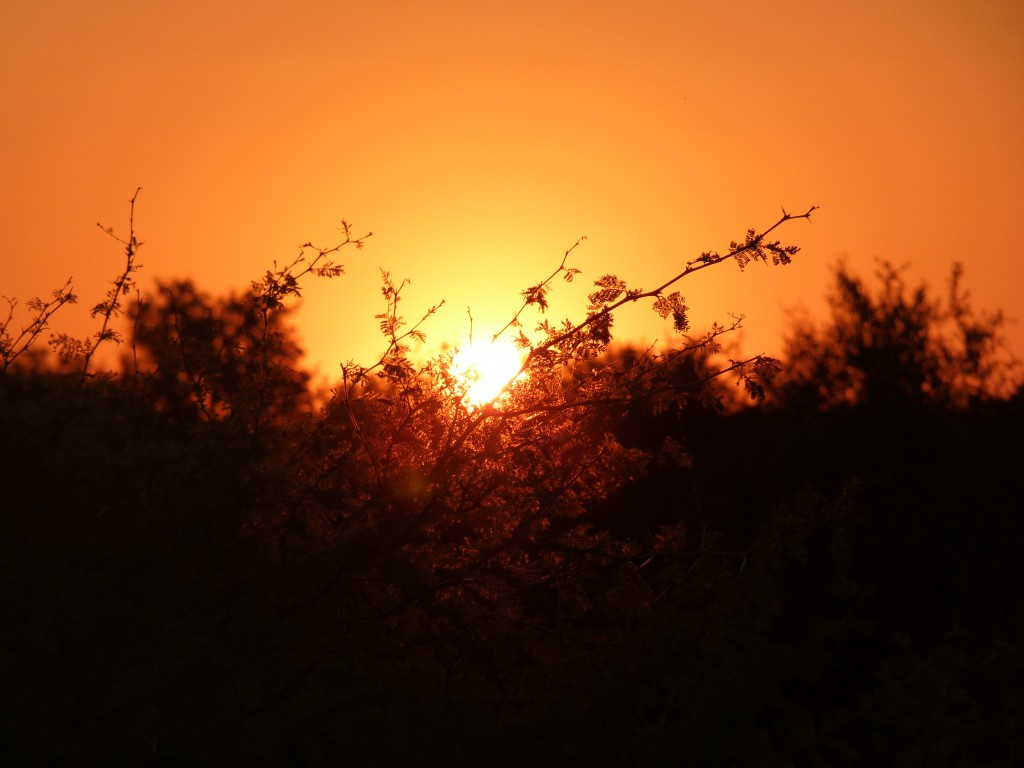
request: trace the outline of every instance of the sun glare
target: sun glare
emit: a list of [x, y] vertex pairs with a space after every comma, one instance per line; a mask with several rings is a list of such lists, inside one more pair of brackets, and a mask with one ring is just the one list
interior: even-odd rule
[[466, 400], [472, 404], [479, 405], [490, 402], [496, 398], [504, 387], [519, 373], [522, 362], [521, 353], [513, 344], [499, 340], [489, 342], [479, 342], [471, 344], [457, 352], [453, 360], [451, 371], [468, 385]]

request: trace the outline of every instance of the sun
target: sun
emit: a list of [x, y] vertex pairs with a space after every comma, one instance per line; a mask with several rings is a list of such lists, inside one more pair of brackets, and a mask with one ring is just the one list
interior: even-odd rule
[[471, 343], [457, 351], [453, 359], [450, 370], [468, 386], [465, 397], [467, 402], [478, 406], [493, 401], [501, 392], [520, 372], [522, 364], [522, 354], [513, 344], [499, 339], [488, 342], [479, 342]]

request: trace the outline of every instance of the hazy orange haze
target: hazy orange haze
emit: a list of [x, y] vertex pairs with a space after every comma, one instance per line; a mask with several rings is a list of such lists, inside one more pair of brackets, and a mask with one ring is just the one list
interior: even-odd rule
[[[777, 354], [786, 311], [802, 302], [819, 312], [831, 267], [842, 253], [856, 270], [867, 273], [876, 257], [913, 264], [911, 274], [942, 288], [954, 260], [962, 261], [976, 305], [1017, 316], [1024, 258], [1017, 230], [1024, 218], [1022, 140], [1024, 133], [1024, 5], [1013, 2], [654, 2], [183, 2], [6, 0], [0, 13], [0, 168], [0, 293], [25, 299], [51, 291], [72, 274], [83, 303], [56, 324], [85, 334], [85, 307], [99, 300], [121, 262], [119, 247], [94, 227], [97, 221], [124, 232], [130, 195], [141, 184], [137, 215], [143, 287], [155, 278], [192, 277], [212, 292], [243, 288], [273, 262], [294, 257], [299, 243], [333, 244], [341, 217], [375, 234], [364, 250], [342, 253], [347, 276], [308, 288], [298, 320], [310, 362], [332, 376], [343, 359], [366, 360], [380, 349], [374, 314], [380, 311], [379, 267], [412, 281], [403, 305], [409, 317], [444, 297], [447, 306], [426, 330], [436, 342], [466, 331], [469, 306], [479, 334], [509, 319], [522, 288], [546, 275], [581, 234], [589, 237], [572, 261], [586, 280], [612, 271], [638, 287], [651, 288], [700, 251], [724, 248], [748, 227], [771, 224], [783, 205], [795, 212], [820, 204], [813, 223], [794, 222], [782, 236], [804, 247], [797, 263], [783, 270], [726, 266], [681, 286], [697, 325], [745, 312], [744, 350]], [[646, 309], [622, 316], [618, 337], [657, 338], [664, 324]], [[588, 282], [559, 288], [556, 316], [582, 311]], [[1017, 353], [1024, 354], [1024, 324], [1010, 328]]]

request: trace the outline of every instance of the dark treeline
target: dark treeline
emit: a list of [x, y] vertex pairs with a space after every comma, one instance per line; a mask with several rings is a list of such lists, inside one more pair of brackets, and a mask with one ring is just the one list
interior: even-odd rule
[[[0, 467], [3, 594], [0, 657], [4, 764], [390, 764], [426, 758], [509, 766], [525, 763], [751, 765], [1012, 765], [1022, 754], [1024, 532], [1013, 490], [1024, 428], [1024, 398], [998, 348], [1002, 317], [973, 314], [956, 275], [947, 301], [907, 287], [898, 271], [883, 265], [877, 286], [837, 269], [830, 320], [793, 325], [778, 377], [766, 361], [759, 370], [735, 369], [761, 402], [741, 407], [698, 347], [653, 359], [641, 349], [604, 350], [609, 325], [571, 351], [556, 328], [539, 368], [492, 411], [465, 407], [443, 365], [413, 372], [399, 345], [398, 287], [385, 276], [383, 331], [392, 344], [377, 369], [351, 369], [319, 411], [312, 403], [280, 300], [281, 271], [242, 295], [217, 300], [187, 283], [167, 284], [128, 310], [132, 335], [122, 373], [84, 376], [77, 369], [14, 364], [0, 376]], [[677, 297], [664, 306], [685, 327], [685, 305]]]

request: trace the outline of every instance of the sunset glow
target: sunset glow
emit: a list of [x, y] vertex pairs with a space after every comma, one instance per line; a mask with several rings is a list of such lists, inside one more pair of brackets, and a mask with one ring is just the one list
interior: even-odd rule
[[[342, 217], [373, 237], [359, 254], [343, 254], [344, 276], [308, 285], [294, 318], [309, 366], [330, 377], [344, 360], [373, 361], [383, 350], [377, 327], [379, 268], [413, 284], [402, 296], [407, 316], [445, 299], [446, 305], [424, 329], [432, 339], [452, 342], [470, 304], [481, 324], [506, 322], [520, 291], [548, 274], [567, 247], [587, 235], [572, 262], [583, 274], [553, 294], [577, 320], [591, 280], [609, 272], [642, 287], [657, 285], [683, 262], [775, 220], [778, 210], [821, 206], [813, 226], [794, 226], [783, 235], [804, 250], [786, 269], [724, 269], [683, 287], [695, 331], [738, 312], [748, 318], [738, 342], [750, 352], [778, 353], [791, 309], [801, 304], [821, 317], [831, 268], [842, 256], [856, 273], [871, 274], [876, 256], [910, 264], [911, 276], [940, 288], [958, 260], [976, 305], [1016, 316], [1024, 264], [1014, 229], [1022, 217], [1024, 95], [1024, 3], [893, 4], [879, 0], [826, 8], [814, 2], [561, 3], [454, 3], [441, 8], [405, 0], [380, 5], [325, 2], [252, 8], [240, 3], [55, 2], [8, 4], [0, 34], [0, 99], [10, 117], [0, 125], [2, 294], [26, 302], [62, 286], [70, 274], [81, 302], [55, 318], [54, 329], [82, 336], [95, 331], [88, 309], [102, 297], [119, 263], [119, 246], [96, 229], [97, 221], [124, 233], [129, 195], [139, 186], [140, 290], [151, 291], [155, 281], [188, 278], [213, 295], [242, 290], [274, 263], [292, 258], [299, 243], [334, 246]], [[640, 307], [616, 320], [616, 340], [641, 342], [665, 338], [666, 323]], [[772, 56], [722, 56], [739, 40], [764, 40]], [[1009, 326], [1014, 351], [1024, 354], [1024, 322]]]
[[245, 0], [0, 0], [0, 585], [0, 680], [0, 765], [606, 765], [870, 765], [1017, 764], [1024, 751], [1024, 601], [1024, 527], [1013, 509], [1024, 427], [1024, 0], [776, 0], [424, 0], [260, 2]]
[[480, 405], [493, 401], [510, 382], [519, 374], [522, 363], [522, 354], [512, 344], [501, 340], [490, 342], [478, 342], [468, 345], [457, 353], [454, 357], [451, 370], [468, 385], [466, 401], [473, 405]]

